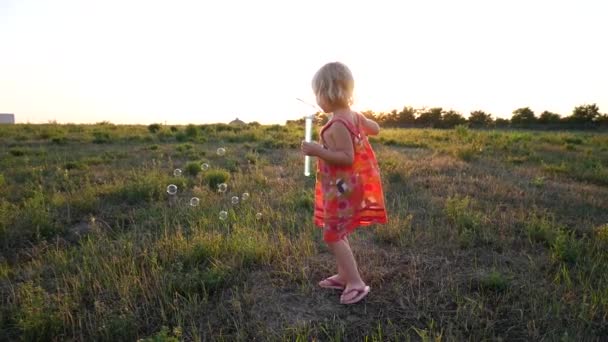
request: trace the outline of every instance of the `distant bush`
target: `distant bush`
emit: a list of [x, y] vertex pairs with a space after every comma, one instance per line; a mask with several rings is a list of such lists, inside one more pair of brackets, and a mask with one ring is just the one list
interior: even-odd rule
[[176, 141], [180, 142], [184, 142], [189, 140], [189, 136], [186, 133], [182, 132], [177, 132], [175, 135]]
[[53, 144], [62, 145], [67, 143], [67, 138], [64, 136], [56, 136], [51, 138], [51, 141]]
[[96, 131], [94, 132], [93, 133], [93, 143], [98, 144], [109, 143], [111, 139], [110, 135], [108, 132], [100, 131]]
[[161, 130], [161, 125], [157, 123], [152, 124], [148, 125], [148, 129], [151, 133], [155, 133]]
[[191, 124], [189, 124], [186, 128], [185, 133], [188, 137], [193, 138], [197, 137], [199, 133], [195, 125]]

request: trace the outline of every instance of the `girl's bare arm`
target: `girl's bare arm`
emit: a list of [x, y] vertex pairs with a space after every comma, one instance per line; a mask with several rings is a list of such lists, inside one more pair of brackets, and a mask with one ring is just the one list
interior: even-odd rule
[[344, 125], [340, 123], [336, 123], [325, 132], [329, 138], [327, 141], [328, 149], [321, 149], [318, 154], [318, 157], [330, 164], [344, 166], [352, 165], [354, 161], [354, 148], [350, 133]]
[[361, 122], [365, 132], [368, 135], [375, 135], [379, 134], [380, 128], [378, 124], [378, 123], [373, 120], [369, 119], [362, 115], [360, 115]]

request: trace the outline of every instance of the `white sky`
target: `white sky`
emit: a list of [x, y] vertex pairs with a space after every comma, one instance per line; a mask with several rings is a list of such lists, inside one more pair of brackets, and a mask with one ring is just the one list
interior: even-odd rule
[[457, 110], [467, 115], [470, 110], [482, 109], [500, 117], [509, 117], [514, 109], [528, 105], [539, 114], [543, 109], [569, 115], [575, 105], [597, 103], [602, 112], [608, 112], [608, 5], [599, 0], [553, 1], [546, 0], [478, 1], [467, 0], [423, 1], [306, 1], [232, 0], [215, 1], [63, 0], [0, 0], [0, 112], [15, 113], [18, 122], [95, 122], [106, 120], [116, 123], [189, 123], [226, 122], [236, 118], [264, 123], [282, 123], [287, 119], [297, 119], [310, 111], [294, 98], [314, 99], [310, 87], [311, 76], [324, 63], [335, 60], [344, 61], [352, 70], [356, 81], [357, 109], [388, 110], [411, 106], [440, 106]]

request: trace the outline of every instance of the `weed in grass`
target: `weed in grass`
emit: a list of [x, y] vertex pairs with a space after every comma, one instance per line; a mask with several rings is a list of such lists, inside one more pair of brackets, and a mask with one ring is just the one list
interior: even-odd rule
[[476, 211], [471, 208], [473, 203], [468, 196], [463, 197], [457, 196], [447, 198], [444, 210], [451, 222], [456, 226], [461, 247], [466, 248], [474, 245], [491, 243], [493, 239], [491, 232], [486, 226], [487, 222], [486, 217], [480, 212]]
[[608, 224], [604, 224], [606, 225], [599, 226], [595, 228], [594, 229], [594, 236], [596, 240], [597, 241], [607, 246], [608, 246]]
[[398, 246], [404, 246], [408, 239], [408, 235], [411, 231], [411, 227], [413, 216], [411, 213], [403, 217], [395, 217], [387, 224], [376, 228], [374, 235], [377, 241], [392, 244]]
[[210, 189], [213, 191], [217, 190], [218, 185], [222, 183], [227, 183], [230, 178], [230, 173], [224, 170], [219, 169], [215, 169], [209, 171], [205, 173], [205, 179]]
[[534, 177], [534, 178], [532, 181], [532, 185], [536, 187], [541, 188], [544, 186], [545, 182], [545, 178], [541, 176], [536, 176], [538, 177]]
[[509, 287], [509, 282], [507, 278], [501, 273], [493, 269], [492, 271], [480, 278], [480, 285], [483, 289], [487, 289], [492, 291], [501, 292], [505, 291]]
[[553, 219], [543, 215], [532, 215], [526, 221], [524, 225], [529, 241], [533, 243], [541, 243], [546, 246], [550, 246], [552, 244], [562, 228], [559, 226], [557, 226]]
[[199, 162], [194, 162], [194, 161], [186, 164], [185, 169], [186, 174], [192, 176], [196, 176], [201, 170], [201, 163]]
[[553, 242], [551, 246], [552, 256], [557, 260], [573, 264], [577, 262], [580, 258], [583, 253], [584, 244], [582, 240], [577, 239], [574, 232], [567, 232], [564, 230], [560, 230]]
[[23, 156], [27, 153], [26, 152], [24, 149], [18, 148], [11, 148], [10, 150], [9, 148], [9, 153], [13, 156], [20, 157], [18, 156]]

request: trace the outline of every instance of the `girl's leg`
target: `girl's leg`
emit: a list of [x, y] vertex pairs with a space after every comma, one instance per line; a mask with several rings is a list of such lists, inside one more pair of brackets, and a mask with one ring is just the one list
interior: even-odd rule
[[[345, 278], [346, 280], [346, 276], [343, 268], [340, 262], [339, 263], [337, 257], [336, 259], [337, 273], [332, 276], [331, 276], [327, 278], [335, 281], [341, 284], [345, 284], [346, 283]], [[333, 255], [336, 256], [335, 247], [333, 243], [328, 243], [327, 245]]]
[[338, 264], [342, 267], [342, 271], [344, 272], [345, 290], [346, 295], [342, 297], [342, 302], [347, 302], [357, 296], [357, 292], [348, 292], [352, 289], [359, 289], [365, 287], [365, 284], [360, 276], [354, 256], [347, 241], [348, 240], [341, 240], [332, 244], [332, 248]]

